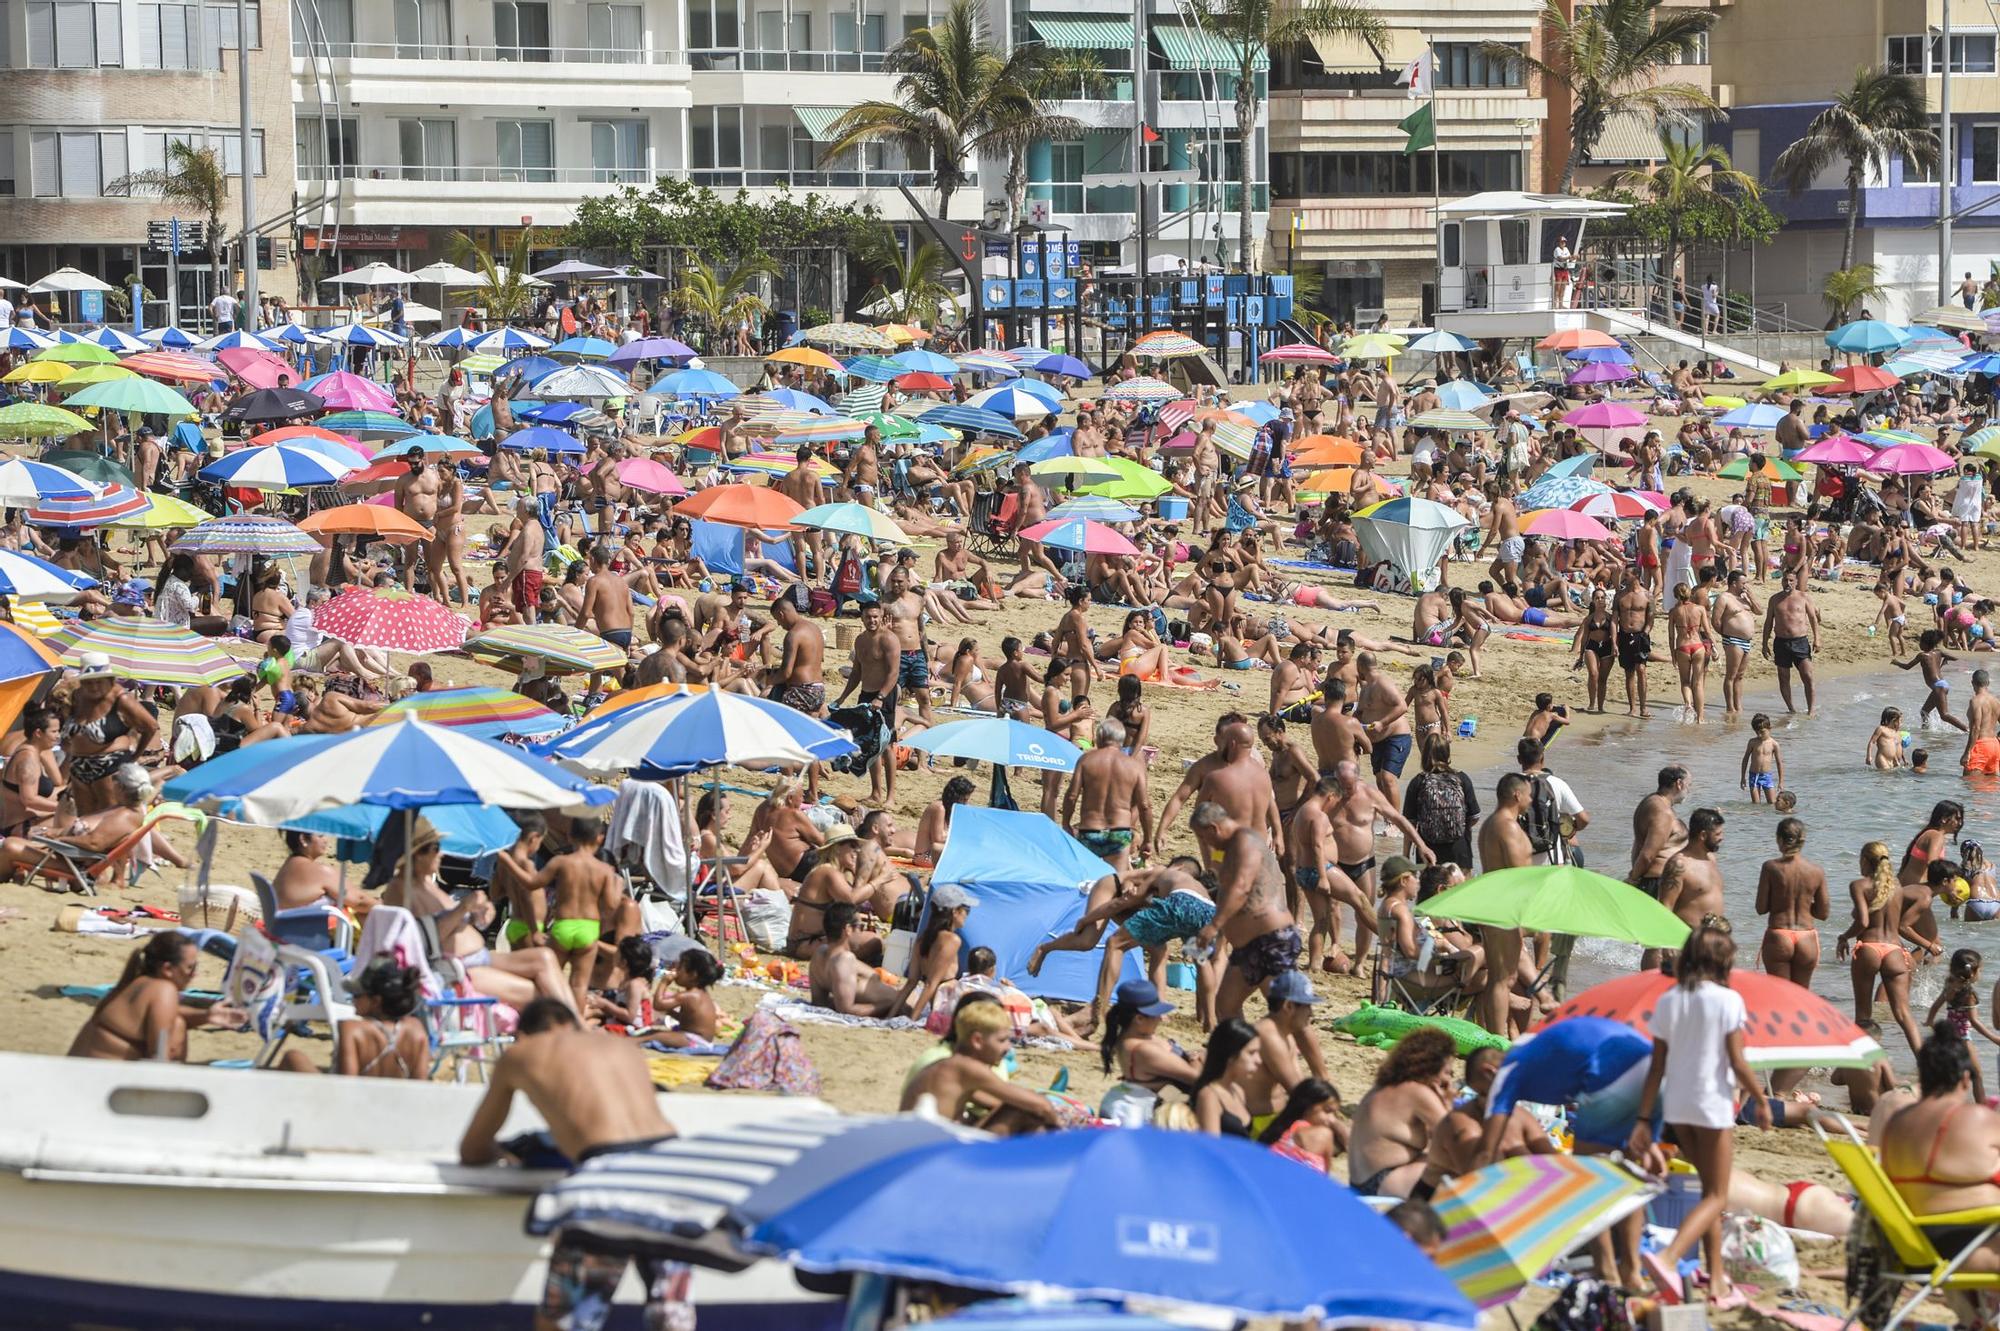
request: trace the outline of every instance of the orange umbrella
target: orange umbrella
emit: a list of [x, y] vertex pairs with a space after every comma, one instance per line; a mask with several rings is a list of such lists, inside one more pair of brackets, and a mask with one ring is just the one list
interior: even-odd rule
[[770, 530], [787, 528], [805, 509], [784, 494], [767, 488], [742, 484], [727, 484], [706, 489], [675, 507], [675, 514], [733, 526]]
[[428, 538], [433, 534], [414, 519], [394, 508], [385, 505], [362, 503], [337, 506], [310, 515], [297, 523], [301, 530], [317, 535], [355, 534], [372, 536], [395, 542], [404, 542]]
[[929, 339], [932, 335], [928, 332], [912, 325], [892, 323], [878, 326], [877, 330], [897, 342], [904, 344]]
[[695, 448], [719, 452], [722, 446], [722, 433], [719, 426], [709, 426], [686, 431], [673, 437], [674, 442], [686, 448]]
[[1539, 350], [1570, 350], [1615, 347], [1619, 345], [1616, 339], [1601, 331], [1586, 329], [1561, 330], [1551, 334], [1536, 344]]
[[661, 683], [618, 691], [585, 715], [585, 721], [625, 707], [683, 692], [695, 694], [708, 692], [710, 687], [707, 683], [666, 681]]
[[784, 349], [765, 358], [770, 362], [791, 364], [843, 373], [845, 366], [826, 353], [810, 347], [801, 345]]
[[1361, 445], [1355, 442], [1326, 436], [1314, 436], [1319, 442], [1310, 448], [1295, 454], [1293, 458], [1294, 464], [1311, 467], [1328, 466], [1353, 466], [1359, 462], [1364, 451]]
[[1337, 469], [1316, 471], [1297, 488], [1302, 493], [1346, 494], [1351, 491], [1353, 472], [1352, 467], [1342, 467]]

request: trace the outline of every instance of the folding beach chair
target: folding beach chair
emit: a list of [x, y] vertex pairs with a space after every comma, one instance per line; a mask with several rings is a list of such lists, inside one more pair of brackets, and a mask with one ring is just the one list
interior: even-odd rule
[[[1894, 1331], [1930, 1294], [1943, 1290], [2000, 1290], [2000, 1273], [1964, 1272], [1959, 1268], [2000, 1231], [2000, 1207], [1915, 1216], [1886, 1174], [1873, 1151], [1844, 1116], [1823, 1111], [1810, 1117], [1811, 1127], [1852, 1186], [1866, 1214], [1876, 1224], [1901, 1270], [1880, 1269], [1879, 1279], [1917, 1288], [1876, 1331]], [[1937, 1250], [1930, 1232], [1943, 1229], [1973, 1230], [1977, 1234], [1948, 1259]], [[1868, 1291], [1850, 1312], [1841, 1331], [1858, 1319], [1871, 1299]], [[1828, 1120], [1837, 1127], [1834, 1133], [1827, 1131]]]
[[1475, 995], [1465, 987], [1457, 963], [1442, 970], [1436, 967], [1435, 942], [1427, 933], [1421, 943], [1415, 968], [1400, 975], [1392, 972], [1390, 965], [1394, 944], [1386, 934], [1378, 934], [1371, 997], [1374, 1002], [1389, 1002], [1413, 1014], [1425, 1016], [1460, 1015], [1472, 1005]]
[[972, 547], [977, 554], [998, 555], [1007, 553], [1009, 543], [1013, 538], [1019, 505], [1019, 495], [1011, 491], [993, 491], [976, 494], [968, 526]]
[[135, 884], [148, 866], [139, 862], [136, 852], [160, 823], [176, 819], [193, 821], [201, 815], [184, 805], [170, 803], [157, 807], [146, 814], [137, 828], [108, 850], [97, 851], [54, 837], [32, 836], [28, 839], [39, 848], [42, 857], [26, 870], [28, 882], [39, 878], [50, 888], [94, 896], [100, 883], [109, 882], [115, 873], [124, 872], [126, 885]]

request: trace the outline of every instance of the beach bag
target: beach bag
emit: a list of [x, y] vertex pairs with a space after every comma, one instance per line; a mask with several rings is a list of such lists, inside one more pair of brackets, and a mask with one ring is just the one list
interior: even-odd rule
[[743, 916], [750, 942], [763, 951], [779, 951], [788, 936], [792, 914], [792, 904], [780, 892], [760, 890], [751, 893], [742, 903]]
[[1788, 1290], [1796, 1290], [1800, 1284], [1801, 1270], [1793, 1237], [1777, 1222], [1761, 1216], [1744, 1214], [1726, 1214], [1723, 1219], [1723, 1259], [1732, 1279], [1762, 1283], [1767, 1278], [1776, 1278]]
[[1463, 839], [1469, 828], [1462, 781], [1457, 773], [1424, 773], [1420, 779], [1412, 821], [1426, 843], [1439, 853]]
[[789, 1024], [761, 1007], [749, 1014], [741, 1033], [705, 1083], [712, 1089], [739, 1089], [797, 1095], [818, 1095], [821, 1088], [820, 1078], [809, 1056], [805, 1053], [798, 1032]]
[[259, 925], [252, 923], [241, 932], [222, 985], [223, 1003], [248, 1013], [250, 1027], [268, 1041], [272, 1033], [272, 1026], [284, 998], [286, 974], [279, 958], [277, 942]]
[[1546, 773], [1537, 773], [1531, 779], [1531, 798], [1528, 810], [1520, 819], [1532, 851], [1537, 854], [1548, 854], [1560, 837], [1559, 819], [1553, 786]]
[[1620, 1291], [1603, 1281], [1590, 1277], [1580, 1277], [1572, 1281], [1534, 1324], [1534, 1331], [1633, 1331], [1635, 1325]]

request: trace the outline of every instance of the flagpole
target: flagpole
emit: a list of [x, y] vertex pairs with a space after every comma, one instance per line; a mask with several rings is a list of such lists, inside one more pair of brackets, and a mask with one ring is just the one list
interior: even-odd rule
[[1442, 271], [1441, 162], [1439, 140], [1440, 130], [1435, 92], [1435, 54], [1434, 39], [1426, 38], [1427, 79], [1432, 125], [1433, 183], [1434, 305], [1441, 309], [1442, 293]]

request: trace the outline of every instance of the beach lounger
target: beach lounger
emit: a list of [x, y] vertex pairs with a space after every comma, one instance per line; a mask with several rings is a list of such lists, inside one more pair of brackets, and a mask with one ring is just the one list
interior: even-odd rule
[[42, 857], [26, 870], [28, 882], [40, 879], [51, 888], [94, 897], [101, 882], [108, 882], [116, 871], [124, 871], [128, 885], [136, 882], [146, 866], [137, 858], [137, 851], [160, 823], [176, 818], [188, 818], [191, 812], [181, 805], [164, 805], [148, 812], [135, 830], [108, 850], [96, 851], [55, 837], [35, 836], [28, 838], [42, 850]]
[[[2000, 1230], [2000, 1206], [1916, 1217], [1884, 1171], [1876, 1155], [1844, 1116], [1823, 1111], [1810, 1119], [1812, 1129], [1855, 1190], [1859, 1203], [1878, 1227], [1901, 1269], [1881, 1268], [1879, 1279], [1917, 1287], [1878, 1330], [1893, 1331], [1931, 1294], [1943, 1290], [2000, 1290], [2000, 1273], [1963, 1272], [1959, 1268]], [[1950, 1229], [1977, 1233], [1948, 1260], [1937, 1250], [1929, 1231]], [[1853, 1324], [1870, 1298], [1866, 1291], [1842, 1327]]]

